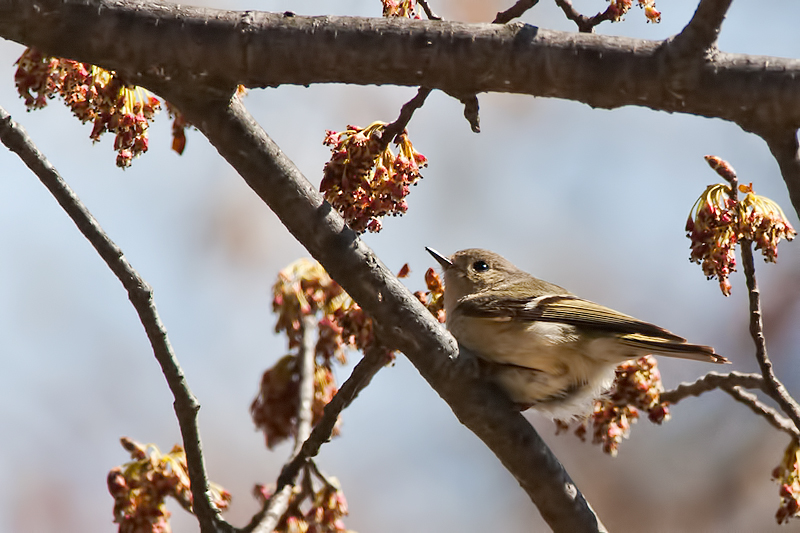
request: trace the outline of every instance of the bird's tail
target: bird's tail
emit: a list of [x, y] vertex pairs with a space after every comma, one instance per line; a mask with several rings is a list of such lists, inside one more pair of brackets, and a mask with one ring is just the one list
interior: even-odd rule
[[638, 349], [650, 351], [653, 355], [660, 355], [706, 362], [722, 364], [731, 364], [728, 359], [715, 353], [714, 349], [709, 346], [691, 344], [682, 339], [679, 341], [675, 339], [661, 339], [650, 336], [638, 334], [629, 334], [621, 337], [620, 341], [624, 344]]

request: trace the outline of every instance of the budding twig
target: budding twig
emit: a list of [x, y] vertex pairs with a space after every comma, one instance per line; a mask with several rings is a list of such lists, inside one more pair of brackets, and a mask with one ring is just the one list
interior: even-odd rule
[[434, 13], [426, 0], [418, 0], [417, 3], [422, 7], [426, 14], [429, 20], [442, 20], [442, 18]]
[[576, 23], [578, 27], [579, 32], [586, 33], [593, 33], [594, 27], [607, 20], [611, 20], [610, 11], [608, 10], [598, 13], [592, 17], [585, 16], [577, 11], [570, 0], [555, 0], [555, 2], [562, 10], [568, 19]]
[[[766, 394], [776, 401], [784, 412], [793, 422], [796, 430], [800, 430], [800, 405], [795, 401], [775, 374], [766, 349], [766, 342], [763, 332], [763, 325], [760, 301], [760, 292], [757, 285], [752, 249], [752, 240], [743, 237], [740, 242], [743, 267], [749, 295], [750, 325], [750, 332], [756, 347], [756, 358], [759, 365], [764, 382], [762, 389]], [[706, 157], [709, 163], [731, 186], [730, 196], [734, 203], [738, 202], [738, 181], [735, 172], [731, 166], [723, 161], [720, 165], [716, 159]]]
[[387, 363], [387, 349], [376, 343], [366, 350], [364, 357], [355, 367], [352, 373], [324, 409], [324, 414], [289, 462], [285, 464], [278, 478], [276, 490], [265, 508], [253, 517], [249, 525], [241, 529], [241, 533], [265, 533], [273, 531], [288, 505], [292, 489], [301, 470], [308, 460], [316, 456], [321, 446], [329, 440], [339, 415], [369, 383], [374, 375]]
[[382, 149], [385, 149], [389, 143], [404, 131], [411, 119], [415, 111], [423, 105], [427, 97], [433, 90], [425, 87], [420, 87], [416, 96], [402, 106], [399, 116], [395, 121], [385, 126], [381, 138]]
[[0, 141], [19, 156], [28, 167], [44, 184], [112, 271], [124, 286], [145, 330], [153, 351], [175, 400], [174, 405], [185, 449], [188, 471], [190, 477], [194, 512], [206, 529], [210, 527], [215, 531], [233, 531], [233, 527], [220, 517], [219, 511], [210, 500], [209, 482], [205, 468], [196, 416], [200, 406], [196, 398], [192, 393], [168, 338], [166, 330], [158, 314], [153, 298], [153, 289], [130, 264], [120, 248], [111, 240], [78, 197], [43, 154], [38, 150], [24, 128], [15, 122], [4, 109], [0, 106]]
[[775, 374], [767, 352], [765, 338], [763, 332], [762, 312], [760, 302], [760, 293], [757, 284], [751, 244], [750, 240], [742, 240], [741, 245], [742, 261], [749, 294], [750, 310], [750, 332], [756, 347], [756, 356], [765, 384], [763, 389], [771, 398], [775, 400], [787, 416], [792, 420], [796, 429], [800, 429], [800, 405], [795, 401]]
[[709, 391], [731, 387], [742, 387], [750, 389], [757, 389], [764, 390], [764, 379], [760, 374], [754, 373], [745, 373], [733, 371], [729, 373], [724, 374], [716, 372], [711, 372], [692, 383], [684, 383], [672, 390], [662, 392], [660, 396], [661, 401], [669, 403], [673, 405], [690, 396], [699, 396], [704, 393]]
[[518, 0], [513, 6], [505, 11], [497, 13], [493, 23], [504, 24], [514, 19], [523, 15], [528, 10], [535, 6], [539, 0]]
[[[317, 328], [317, 318], [312, 314], [303, 315], [302, 326], [302, 342], [298, 353], [299, 397], [297, 413], [297, 426], [292, 457], [298, 456], [303, 444], [311, 433], [313, 414], [312, 409], [314, 394], [315, 350], [313, 331]], [[263, 519], [254, 527], [253, 532], [266, 533], [274, 531], [278, 523], [287, 511], [296, 480], [296, 476], [293, 480], [272, 494], [262, 512]]]

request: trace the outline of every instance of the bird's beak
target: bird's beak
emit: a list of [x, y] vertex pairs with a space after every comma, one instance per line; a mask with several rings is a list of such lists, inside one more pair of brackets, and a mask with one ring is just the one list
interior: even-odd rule
[[430, 247], [424, 248], [434, 257], [444, 270], [446, 270], [454, 265], [449, 259]]

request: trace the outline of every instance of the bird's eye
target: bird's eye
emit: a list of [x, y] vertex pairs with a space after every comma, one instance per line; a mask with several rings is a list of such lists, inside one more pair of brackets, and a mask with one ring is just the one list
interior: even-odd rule
[[472, 264], [472, 268], [477, 272], [484, 272], [488, 270], [489, 270], [489, 266], [485, 261], [479, 260], [480, 261], [476, 261]]

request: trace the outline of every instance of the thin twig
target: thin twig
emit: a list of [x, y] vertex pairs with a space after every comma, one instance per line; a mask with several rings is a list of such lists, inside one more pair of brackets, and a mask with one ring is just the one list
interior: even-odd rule
[[741, 245], [742, 262], [749, 294], [750, 310], [750, 332], [756, 347], [756, 357], [765, 382], [764, 391], [777, 402], [779, 406], [792, 421], [797, 429], [800, 429], [800, 405], [795, 401], [775, 374], [767, 352], [765, 338], [763, 332], [762, 314], [760, 302], [760, 293], [756, 280], [751, 241], [743, 238]]
[[[310, 434], [313, 420], [313, 411], [315, 364], [316, 353], [313, 333], [317, 329], [318, 321], [315, 315], [309, 314], [303, 317], [301, 327], [301, 343], [297, 359], [297, 364], [299, 381], [298, 394], [299, 398], [296, 416], [296, 431], [293, 450], [290, 459], [298, 455], [303, 444]], [[275, 530], [282, 517], [286, 514], [290, 504], [292, 493], [295, 487], [296, 478], [292, 482], [276, 490], [265, 503], [264, 507], [243, 530], [264, 533], [269, 533]]]
[[314, 396], [315, 353], [314, 332], [317, 327], [317, 319], [315, 315], [309, 314], [303, 317], [302, 324], [302, 342], [298, 356], [299, 382], [299, 398], [297, 416], [297, 428], [293, 456], [298, 453], [303, 443], [308, 437], [311, 431], [313, 415], [312, 408]]
[[300, 466], [308, 459], [316, 456], [321, 446], [329, 440], [341, 411], [348, 407], [361, 391], [368, 385], [375, 374], [389, 362], [387, 351], [382, 345], [373, 345], [367, 349], [364, 356], [354, 369], [350, 377], [344, 382], [339, 390], [325, 407], [322, 417], [313, 429], [308, 439], [304, 442], [299, 454], [283, 468], [277, 482], [278, 488], [287, 483], [296, 476]]
[[376, 345], [367, 349], [363, 358], [356, 366], [351, 374], [324, 409], [323, 417], [313, 428], [309, 437], [303, 443], [300, 449], [289, 462], [285, 464], [278, 478], [276, 492], [270, 499], [268, 506], [252, 518], [249, 525], [242, 529], [242, 533], [265, 533], [273, 531], [289, 503], [289, 496], [300, 471], [310, 458], [316, 456], [321, 446], [330, 439], [332, 433], [339, 415], [356, 397], [361, 390], [368, 385], [372, 378], [388, 361], [386, 348]]
[[340, 488], [334, 481], [323, 473], [319, 468], [315, 461], [309, 459], [307, 462], [308, 467], [315, 476], [326, 485], [330, 488], [335, 490], [339, 490]]
[[711, 372], [691, 383], [683, 383], [674, 389], [661, 393], [660, 400], [672, 404], [676, 404], [682, 400], [690, 396], [699, 396], [705, 392], [728, 387], [742, 387], [750, 389], [757, 389], [764, 390], [764, 379], [760, 374], [754, 373], [744, 373], [736, 371], [724, 374], [716, 372]]
[[[302, 326], [302, 342], [298, 356], [299, 380], [299, 398], [297, 416], [297, 427], [292, 457], [297, 456], [311, 432], [313, 416], [312, 408], [314, 393], [315, 347], [313, 333], [317, 326], [316, 316], [308, 314], [303, 317]], [[278, 489], [269, 499], [263, 513], [263, 519], [253, 531], [266, 533], [272, 532], [288, 509], [295, 481]]]
[[701, 0], [693, 17], [680, 33], [663, 41], [660, 52], [657, 56], [661, 63], [659, 69], [665, 91], [678, 101], [682, 101], [689, 94], [701, 89], [700, 85], [702, 81], [699, 73], [708, 60], [717, 53], [716, 43], [721, 26], [732, 0]]
[[800, 432], [792, 423], [792, 421], [784, 417], [774, 409], [766, 405], [759, 401], [756, 395], [745, 391], [737, 386], [723, 386], [722, 389], [733, 397], [734, 399], [747, 406], [756, 414], [765, 418], [769, 424], [781, 431], [784, 431], [794, 438], [800, 437]]
[[420, 87], [415, 97], [403, 105], [397, 119], [385, 127], [382, 135], [381, 142], [384, 148], [394, 139], [398, 136], [403, 133], [414, 113], [418, 109], [423, 105], [427, 97], [433, 90], [425, 87]]
[[[756, 358], [764, 380], [763, 391], [774, 400], [794, 424], [796, 429], [800, 430], [800, 405], [795, 401], [775, 374], [767, 352], [766, 341], [763, 332], [763, 324], [760, 300], [760, 293], [757, 283], [752, 248], [752, 241], [743, 238], [740, 243], [742, 260], [749, 297], [750, 323], [749, 327], [756, 349]], [[735, 173], [732, 169], [722, 175], [731, 183], [730, 197], [734, 202], [738, 202], [738, 182]]]
[[209, 482], [205, 468], [196, 416], [201, 407], [190, 389], [169, 341], [166, 330], [158, 314], [153, 298], [153, 290], [130, 264], [119, 247], [110, 239], [95, 219], [49, 161], [36, 147], [24, 128], [15, 122], [4, 109], [0, 106], [0, 139], [11, 151], [15, 152], [47, 188], [112, 271], [124, 286], [144, 328], [154, 353], [174, 397], [174, 406], [185, 448], [194, 506], [194, 511], [204, 531], [233, 531], [233, 527], [220, 517], [220, 512], [209, 498]]
[[570, 0], [555, 0], [556, 5], [560, 7], [568, 19], [576, 23], [578, 27], [579, 32], [586, 33], [593, 33], [595, 27], [605, 21], [612, 19], [612, 13], [611, 6], [604, 11], [598, 13], [592, 17], [589, 17], [580, 13], [575, 9]]
[[442, 20], [442, 18], [434, 13], [426, 0], [418, 0], [417, 2], [423, 9], [427, 16], [429, 20]]
[[497, 13], [493, 23], [500, 24], [504, 24], [523, 15], [527, 11], [536, 5], [539, 0], [518, 0], [512, 7], [505, 11]]
[[272, 533], [276, 528], [282, 516], [286, 513], [291, 499], [291, 495], [294, 489], [295, 479], [289, 484], [287, 484], [275, 492], [270, 498], [266, 507], [256, 514], [249, 524], [240, 530], [243, 533]]

